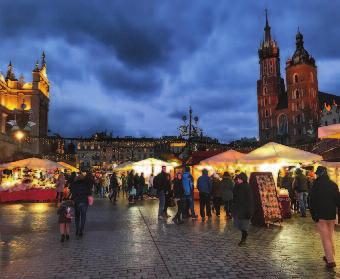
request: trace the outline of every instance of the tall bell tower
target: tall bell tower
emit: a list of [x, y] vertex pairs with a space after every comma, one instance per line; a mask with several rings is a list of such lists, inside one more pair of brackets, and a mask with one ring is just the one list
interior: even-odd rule
[[284, 81], [281, 76], [280, 71], [280, 61], [279, 48], [277, 42], [272, 39], [268, 19], [267, 9], [266, 12], [266, 21], [264, 29], [264, 38], [260, 45], [258, 52], [260, 68], [260, 77], [257, 83], [258, 110], [259, 124], [259, 138], [262, 143], [275, 140], [277, 136], [276, 122], [276, 115], [275, 111], [278, 105], [280, 97], [285, 94], [285, 90]]

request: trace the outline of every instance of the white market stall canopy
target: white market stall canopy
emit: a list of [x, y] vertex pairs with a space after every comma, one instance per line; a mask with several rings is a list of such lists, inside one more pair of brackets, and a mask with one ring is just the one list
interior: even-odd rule
[[156, 174], [160, 173], [161, 171], [162, 166], [166, 166], [168, 168], [167, 172], [168, 171], [179, 165], [176, 163], [171, 163], [157, 159], [153, 158], [150, 158], [136, 162], [132, 164], [132, 168], [137, 172], [139, 173], [143, 172], [148, 177], [151, 173]]
[[340, 139], [340, 124], [331, 124], [333, 125], [319, 127], [318, 130], [318, 137], [322, 139], [323, 138], [327, 138]]
[[290, 147], [276, 143], [271, 142], [266, 144], [261, 147], [254, 150], [246, 155], [240, 159], [240, 163], [245, 164], [281, 163], [283, 164], [285, 163], [289, 164], [300, 163], [309, 163], [318, 162], [322, 160], [322, 156], [321, 156], [308, 152], [295, 148]]
[[8, 163], [7, 163], [0, 165], [0, 169], [8, 169], [21, 168], [38, 169], [49, 169], [47, 170], [56, 169], [60, 169], [64, 168], [63, 166], [55, 162], [46, 159], [32, 158], [27, 158], [29, 159], [25, 159]]
[[218, 154], [203, 160], [200, 163], [200, 165], [205, 166], [221, 166], [229, 164], [237, 164], [241, 158], [243, 158], [246, 154], [238, 152], [234, 150], [228, 150], [228, 151]]

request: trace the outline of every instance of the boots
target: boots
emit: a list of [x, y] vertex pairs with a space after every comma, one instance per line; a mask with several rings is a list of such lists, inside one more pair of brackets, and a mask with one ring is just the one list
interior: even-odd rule
[[248, 232], [246, 231], [242, 231], [242, 235], [241, 240], [238, 244], [238, 246], [244, 246], [246, 244], [246, 240], [248, 235]]

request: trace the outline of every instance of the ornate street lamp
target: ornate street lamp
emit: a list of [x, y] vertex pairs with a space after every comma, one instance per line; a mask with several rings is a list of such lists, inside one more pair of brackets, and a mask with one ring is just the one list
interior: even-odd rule
[[12, 126], [11, 131], [11, 132], [14, 137], [19, 143], [19, 148], [21, 148], [21, 142], [31, 131], [33, 129], [31, 128], [37, 124], [31, 121], [30, 120], [32, 111], [30, 110], [29, 120], [25, 123], [24, 118], [25, 108], [26, 110], [27, 104], [26, 106], [24, 99], [21, 105], [21, 109], [22, 115], [21, 114], [22, 121], [18, 121], [17, 119], [18, 115], [17, 116], [18, 112], [15, 108], [14, 113], [14, 120], [11, 120], [7, 122], [8, 124]]
[[[180, 136], [187, 139], [187, 146], [182, 155], [183, 159], [188, 159], [191, 153], [192, 149], [192, 139], [195, 138], [202, 136], [202, 130], [198, 125], [199, 118], [196, 116], [193, 117], [193, 111], [191, 107], [189, 107], [189, 118], [185, 115], [182, 116], [183, 123], [179, 128]], [[189, 122], [187, 123], [188, 118]]]

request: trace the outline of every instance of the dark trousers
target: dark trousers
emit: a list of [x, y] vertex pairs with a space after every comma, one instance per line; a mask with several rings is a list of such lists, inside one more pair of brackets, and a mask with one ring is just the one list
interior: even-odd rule
[[184, 201], [182, 200], [178, 200], [177, 203], [177, 212], [174, 218], [174, 220], [181, 221], [182, 219], [183, 209]]
[[81, 233], [83, 232], [86, 220], [86, 216], [88, 205], [88, 204], [84, 202], [82, 203], [76, 203], [75, 206], [75, 215], [76, 231], [77, 233]]
[[224, 208], [227, 215], [231, 216], [232, 212], [232, 207], [233, 201], [231, 200], [227, 201], [224, 201]]
[[213, 202], [217, 217], [218, 216], [220, 215], [220, 208], [222, 204], [222, 198], [220, 197], [213, 197]]
[[63, 199], [63, 192], [57, 192], [56, 197], [56, 203], [60, 202], [61, 203]]
[[111, 189], [111, 192], [109, 196], [110, 198], [110, 200], [116, 201], [117, 199], [117, 189], [115, 188], [116, 189]]
[[206, 214], [207, 216], [211, 216], [210, 196], [210, 194], [201, 192], [199, 193], [200, 201], [200, 214], [202, 218], [205, 217], [205, 211], [206, 209]]

